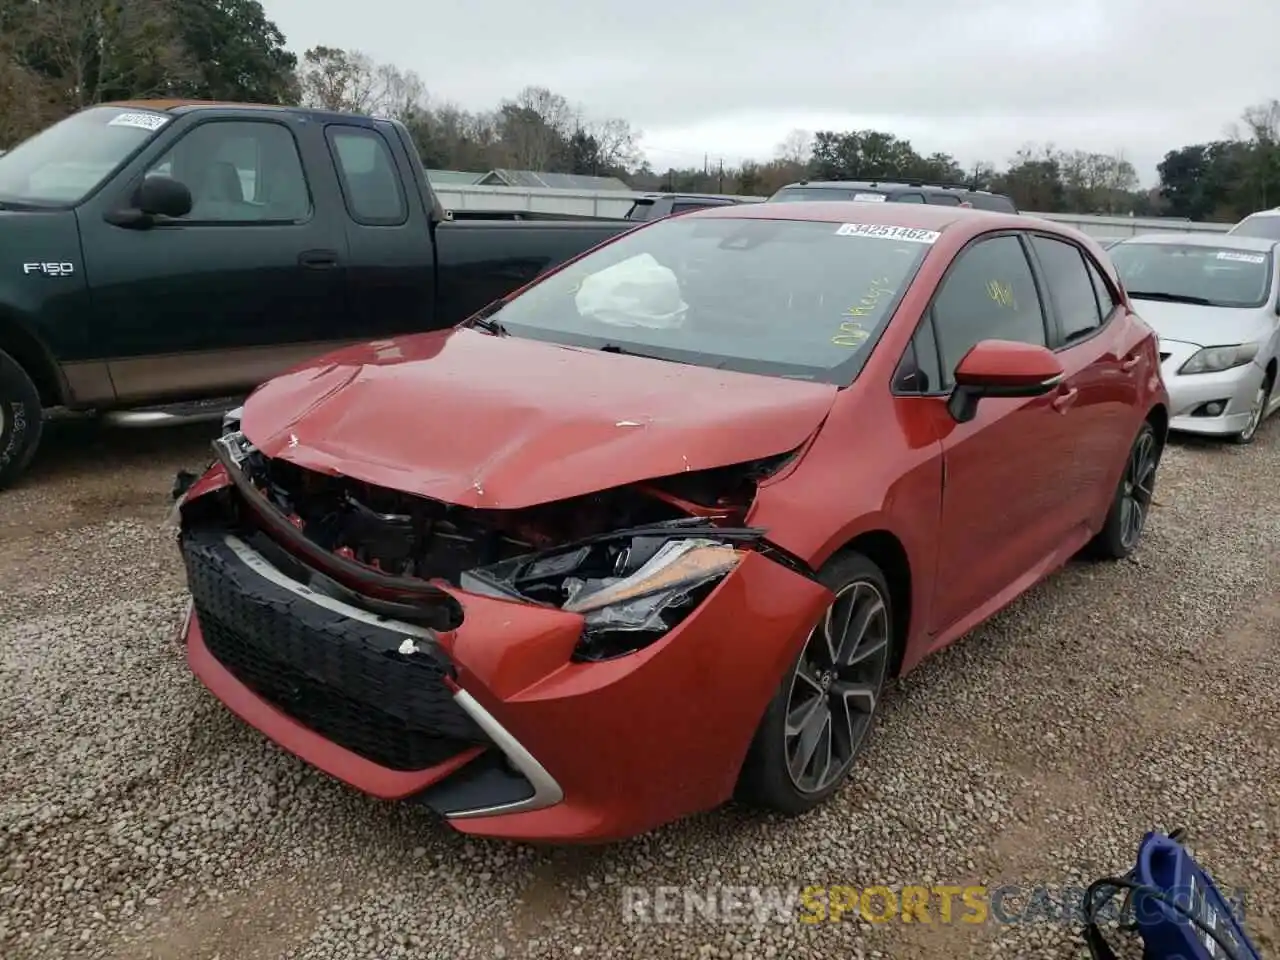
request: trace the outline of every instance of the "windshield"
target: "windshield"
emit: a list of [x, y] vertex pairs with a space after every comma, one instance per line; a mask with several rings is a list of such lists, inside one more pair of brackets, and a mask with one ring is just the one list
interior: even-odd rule
[[770, 202], [821, 201], [835, 202], [840, 201], [853, 201], [886, 202], [887, 196], [884, 192], [870, 189], [812, 187], [783, 188], [769, 198]]
[[938, 233], [893, 226], [760, 219], [708, 218], [692, 215], [641, 226], [534, 285], [489, 316], [511, 335], [730, 370], [845, 384], [854, 378]]
[[27, 203], [39, 206], [77, 203], [95, 189], [123, 162], [172, 118], [162, 113], [117, 107], [96, 107], [72, 115], [24, 141], [0, 157], [0, 202]]
[[1247, 237], [1280, 240], [1280, 215], [1274, 214], [1267, 215], [1253, 215], [1245, 219], [1236, 225], [1229, 231], [1229, 235]]
[[1266, 304], [1270, 291], [1271, 254], [1235, 248], [1193, 245], [1124, 242], [1112, 247], [1108, 252], [1130, 296], [1139, 299], [1168, 299], [1226, 307], [1255, 308]]

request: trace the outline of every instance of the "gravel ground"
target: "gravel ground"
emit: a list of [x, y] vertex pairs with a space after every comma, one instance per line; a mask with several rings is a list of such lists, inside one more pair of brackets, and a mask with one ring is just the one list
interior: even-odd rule
[[420, 812], [366, 800], [278, 751], [220, 707], [187, 673], [174, 633], [184, 596], [176, 554], [161, 529], [173, 472], [203, 466], [208, 429], [106, 434], [82, 423], [57, 424], [30, 481], [0, 499], [0, 956], [166, 958], [623, 957], [1079, 957], [1084, 950], [1070, 923], [884, 923], [627, 923], [623, 888], [909, 884], [1012, 884], [1062, 889], [1126, 868], [1145, 829], [1187, 827], [1194, 849], [1224, 885], [1249, 889], [1247, 925], [1266, 954], [1280, 943], [1280, 605], [1273, 586], [1280, 568], [1280, 514], [1273, 505], [1280, 468], [1280, 420], [1250, 449], [1186, 442], [1170, 448], [1161, 472], [1158, 509], [1136, 563], [1073, 566], [897, 685], [853, 782], [827, 807], [791, 823], [727, 808], [611, 848], [548, 850], [464, 840]]

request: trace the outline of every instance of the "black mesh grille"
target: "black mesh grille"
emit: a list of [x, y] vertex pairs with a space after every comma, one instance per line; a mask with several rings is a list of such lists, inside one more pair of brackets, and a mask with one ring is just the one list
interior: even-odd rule
[[490, 743], [474, 721], [458, 706], [444, 680], [449, 664], [443, 652], [419, 641], [428, 650], [406, 656], [396, 652], [406, 636], [381, 626], [346, 617], [312, 602], [252, 571], [216, 533], [186, 532], [182, 539], [182, 549], [196, 612], [206, 644], [213, 656], [244, 684], [312, 730], [351, 751], [391, 769], [416, 771], [443, 761], [470, 746]]

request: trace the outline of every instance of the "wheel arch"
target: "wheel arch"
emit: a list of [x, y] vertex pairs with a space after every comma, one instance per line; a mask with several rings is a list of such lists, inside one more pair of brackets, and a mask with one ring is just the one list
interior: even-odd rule
[[1162, 449], [1166, 443], [1169, 425], [1169, 412], [1163, 403], [1156, 403], [1148, 412], [1145, 421], [1151, 425]]
[[0, 349], [14, 359], [36, 386], [42, 405], [46, 408], [58, 406], [65, 402], [66, 391], [64, 381], [58, 366], [45, 345], [10, 313], [0, 309]]
[[913, 591], [913, 575], [908, 552], [900, 539], [888, 529], [875, 529], [858, 533], [841, 546], [834, 555], [845, 552], [858, 552], [876, 564], [884, 574], [889, 588], [893, 614], [894, 648], [889, 674], [896, 677], [900, 671], [912, 625]]

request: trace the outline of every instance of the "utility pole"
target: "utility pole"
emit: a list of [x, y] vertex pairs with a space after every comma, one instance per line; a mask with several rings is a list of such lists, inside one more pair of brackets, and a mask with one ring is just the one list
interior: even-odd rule
[[718, 192], [723, 194], [724, 190], [724, 168], [723, 159], [721, 158], [719, 162], [719, 187]]

